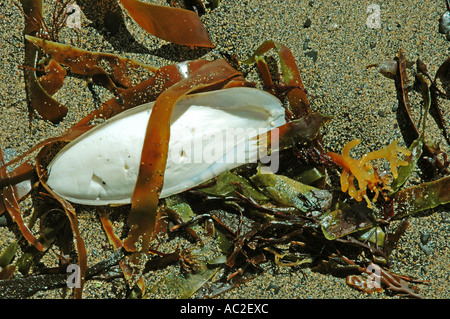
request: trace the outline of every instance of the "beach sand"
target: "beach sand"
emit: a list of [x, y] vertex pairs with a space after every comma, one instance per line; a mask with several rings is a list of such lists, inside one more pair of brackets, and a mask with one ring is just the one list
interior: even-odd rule
[[[374, 68], [365, 67], [395, 58], [401, 48], [408, 60], [414, 61], [418, 58], [425, 62], [431, 75], [435, 74], [437, 69], [449, 55], [449, 41], [438, 30], [439, 18], [446, 10], [445, 1], [417, 0], [393, 1], [261, 0], [222, 0], [219, 8], [207, 12], [201, 18], [216, 48], [210, 50], [202, 49], [193, 50], [152, 37], [135, 24], [117, 2], [112, 0], [99, 0], [96, 9], [86, 1], [77, 1], [83, 9], [80, 30], [64, 28], [60, 35], [60, 41], [73, 44], [87, 50], [115, 53], [159, 67], [171, 63], [200, 58], [211, 60], [231, 56], [242, 62], [265, 40], [275, 40], [289, 47], [293, 52], [314, 111], [333, 116], [333, 120], [322, 130], [326, 149], [340, 153], [344, 144], [356, 138], [363, 140], [355, 150], [355, 156], [380, 148], [397, 139], [404, 146], [395, 111], [398, 103], [394, 81], [383, 76]], [[60, 134], [98, 105], [85, 80], [73, 77], [67, 78], [64, 85], [54, 97], [70, 109], [62, 124], [53, 125], [35, 116], [29, 128], [23, 71], [19, 67], [23, 62], [23, 16], [12, 0], [2, 0], [0, 4], [0, 33], [2, 37], [1, 56], [0, 143], [8, 159], [20, 154], [43, 139]], [[397, 273], [428, 281], [418, 286], [424, 298], [450, 298], [450, 292], [450, 212], [442, 207], [410, 219], [409, 227], [391, 256], [391, 269]], [[356, 290], [347, 285], [344, 278], [313, 272], [306, 267], [301, 270], [287, 267], [282, 268], [268, 265], [266, 271], [247, 283], [219, 296], [219, 298], [283, 298], [400, 298], [386, 292], [369, 295]], [[107, 258], [112, 252], [94, 210], [90, 208], [83, 208], [79, 215], [81, 231], [85, 238], [89, 265]], [[123, 298], [125, 291], [123, 278], [110, 282], [88, 281], [84, 290], [84, 298]], [[380, 27], [367, 25], [367, 19], [373, 12], [367, 9], [373, 4], [380, 5]], [[0, 252], [16, 237], [8, 228], [0, 226]], [[434, 141], [444, 140], [434, 121], [430, 117], [427, 132], [429, 138]], [[146, 275], [146, 281], [151, 284], [171, 271], [172, 267]], [[38, 292], [33, 298], [61, 298], [61, 290]], [[243, 66], [248, 80], [260, 83], [260, 79], [254, 67]], [[111, 93], [96, 86], [94, 90], [101, 102], [111, 98]], [[411, 93], [415, 113], [419, 113], [421, 100], [419, 94]], [[430, 234], [426, 250], [421, 246], [422, 234]], [[448, 104], [443, 104], [442, 109], [447, 122], [450, 114]], [[173, 297], [162, 289], [153, 298]], [[420, 182], [420, 172], [416, 172], [414, 182]], [[47, 16], [50, 9], [47, 0], [45, 6]], [[167, 1], [151, 1], [165, 5]], [[47, 263], [56, 262], [50, 258]]]

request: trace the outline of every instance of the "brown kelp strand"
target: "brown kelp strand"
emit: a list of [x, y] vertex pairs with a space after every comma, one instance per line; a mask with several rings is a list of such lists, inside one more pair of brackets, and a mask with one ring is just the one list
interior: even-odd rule
[[[287, 95], [293, 118], [298, 118], [306, 115], [310, 113], [309, 103], [303, 83], [294, 58], [289, 48], [282, 44], [269, 40], [260, 45], [255, 51], [253, 55], [243, 63], [256, 63], [266, 87], [269, 91], [273, 91], [275, 95], [282, 93], [284, 94], [283, 86], [286, 86], [287, 91]], [[276, 50], [280, 60], [283, 83], [275, 85], [272, 80], [268, 66], [264, 59], [263, 54], [272, 49]]]
[[205, 47], [211, 48], [213, 45], [210, 40], [208, 34], [199, 17], [196, 13], [188, 10], [172, 7], [161, 6], [143, 2], [138, 0], [119, 0], [136, 23], [149, 33], [157, 37], [167, 41], [182, 45]]
[[12, 218], [18, 226], [20, 231], [27, 241], [38, 249], [38, 250], [43, 251], [44, 247], [31, 232], [30, 230], [24, 222], [22, 216], [19, 206], [18, 201], [20, 200], [20, 196], [17, 191], [16, 185], [9, 184], [7, 180], [11, 181], [9, 175], [5, 166], [4, 165], [4, 157], [3, 152], [0, 147], [0, 179], [6, 183], [2, 186], [2, 190], [1, 195], [2, 205]]
[[[74, 127], [78, 127], [90, 124], [93, 120], [98, 119], [105, 120], [126, 110], [134, 107], [143, 104], [156, 100], [161, 93], [185, 77], [176, 64], [172, 64], [161, 67], [157, 70], [154, 75], [147, 80], [145, 80], [134, 86], [123, 90], [120, 95], [120, 98], [115, 97], [105, 102], [98, 108], [92, 111], [91, 113], [74, 125]], [[204, 60], [195, 60], [187, 62], [187, 67], [186, 74], [190, 74], [209, 61]]]
[[[39, 81], [35, 71], [40, 56], [37, 48], [32, 44], [25, 40], [25, 56], [24, 61], [26, 68], [24, 68], [24, 76], [27, 92], [27, 98], [29, 106], [29, 117], [31, 121], [35, 110], [44, 119], [58, 124], [65, 116], [68, 108], [57, 101], [44, 89]], [[25, 21], [24, 36], [35, 36], [42, 33], [42, 1], [28, 1], [22, 0], [21, 2], [25, 16]]]
[[[409, 95], [407, 90], [408, 80], [406, 69], [406, 61], [402, 50], [399, 50], [398, 55], [398, 69], [399, 71], [395, 80], [400, 108], [399, 106], [397, 112], [402, 130], [409, 140], [406, 142], [411, 142], [419, 138], [423, 132], [425, 124], [423, 124], [422, 128], [418, 128], [411, 115], [411, 107], [409, 99]], [[426, 71], [423, 61], [417, 65], [419, 65], [419, 81], [426, 105], [425, 109], [426, 109], [425, 115], [428, 114], [428, 110], [430, 109], [431, 98], [429, 84], [426, 84], [420, 75], [422, 70]], [[433, 151], [427, 143], [423, 142], [423, 156], [436, 157]], [[443, 168], [442, 162], [438, 161], [437, 162], [439, 169]], [[433, 105], [437, 105], [434, 101]], [[439, 71], [436, 75], [439, 76]], [[424, 122], [426, 117], [424, 117]]]

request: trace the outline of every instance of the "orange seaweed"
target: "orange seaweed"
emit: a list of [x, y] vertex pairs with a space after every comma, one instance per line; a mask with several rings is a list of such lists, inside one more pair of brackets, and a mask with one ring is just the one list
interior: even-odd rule
[[[396, 140], [386, 147], [379, 150], [365, 154], [359, 159], [355, 159], [350, 156], [350, 150], [362, 141], [358, 139], [354, 139], [345, 145], [342, 152], [342, 155], [332, 152], [327, 153], [335, 163], [343, 168], [340, 178], [341, 190], [348, 193], [351, 197], [358, 201], [365, 199], [369, 208], [373, 208], [371, 202], [367, 194], [367, 190], [373, 191], [375, 194], [372, 200], [374, 202], [377, 200], [380, 192], [383, 188], [384, 181], [378, 174], [376, 170], [370, 161], [378, 159], [384, 159], [389, 161], [391, 171], [394, 178], [398, 178], [398, 166], [407, 166], [408, 162], [397, 158], [397, 153], [402, 153], [408, 157], [411, 153], [409, 150], [398, 145]], [[356, 177], [359, 189], [356, 189], [354, 181]]]

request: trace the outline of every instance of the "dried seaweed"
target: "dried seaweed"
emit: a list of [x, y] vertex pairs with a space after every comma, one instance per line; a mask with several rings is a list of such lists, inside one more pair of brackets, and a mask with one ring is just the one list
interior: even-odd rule
[[362, 203], [358, 203], [358, 204], [347, 206], [337, 210], [328, 212], [321, 217], [320, 221], [321, 227], [325, 237], [329, 240], [333, 240], [353, 233], [373, 227], [376, 223], [373, 217], [372, 210]]
[[[301, 77], [293, 55], [289, 48], [282, 44], [271, 40], [269, 40], [260, 45], [255, 51], [253, 55], [244, 62], [248, 64], [256, 62], [258, 68], [268, 91], [272, 91], [275, 95], [279, 96], [287, 90], [287, 96], [291, 110], [291, 118], [299, 118], [311, 114], [309, 103]], [[263, 54], [273, 48], [275, 48], [280, 59], [283, 83], [281, 86], [273, 84], [268, 66], [264, 59]]]
[[263, 201], [267, 201], [270, 199], [262, 193], [257, 189], [245, 178], [233, 172], [228, 171], [221, 174], [214, 179], [214, 185], [207, 187], [204, 186], [199, 188], [203, 193], [220, 197], [236, 196], [236, 192], [240, 192], [245, 191], [245, 195], [249, 196], [259, 202]]
[[305, 213], [314, 211], [319, 212], [325, 212], [330, 208], [332, 200], [332, 195], [326, 190], [322, 190], [296, 181], [286, 176], [268, 173], [264, 173], [259, 172], [250, 178], [253, 183], [267, 196], [282, 206], [292, 206]]
[[[35, 71], [37, 66], [39, 54], [37, 48], [29, 42], [25, 40], [25, 56], [24, 60], [25, 66], [30, 66], [24, 69], [24, 76], [27, 92], [27, 97], [29, 105], [29, 113], [30, 123], [33, 116], [33, 110], [36, 110], [43, 119], [48, 120], [56, 124], [60, 122], [65, 116], [68, 111], [66, 107], [51, 97], [51, 95], [44, 90], [39, 81]], [[35, 36], [41, 32], [40, 27], [42, 23], [42, 0], [33, 1], [29, 0], [21, 0], [21, 2], [25, 16], [25, 21], [24, 36]]]
[[[7, 182], [6, 184], [2, 189], [2, 198], [3, 204], [6, 210], [12, 218], [17, 224], [22, 234], [25, 238], [28, 241], [38, 249], [38, 250], [43, 251], [44, 247], [36, 238], [25, 224], [23, 220], [18, 201], [19, 201], [16, 191], [15, 187]], [[3, 152], [0, 147], [0, 178], [2, 181], [8, 181], [9, 177], [4, 162]]]
[[203, 247], [187, 253], [186, 252], [178, 257], [183, 259], [187, 259], [196, 264], [186, 265], [184, 266], [195, 269], [189, 269], [184, 273], [176, 273], [174, 272], [170, 273], [158, 281], [150, 288], [146, 294], [146, 298], [151, 298], [153, 293], [154, 293], [163, 286], [171, 292], [174, 296], [174, 298], [185, 299], [190, 298], [201, 288], [210, 281], [213, 276], [219, 271], [220, 267], [217, 265], [213, 266], [208, 260], [200, 259], [202, 256], [206, 255], [206, 251], [210, 247]]
[[[0, 179], [0, 215], [2, 215], [6, 210], [3, 199], [4, 198], [3, 191], [3, 187], [8, 185], [12, 185], [17, 199], [19, 201], [26, 197], [30, 192], [32, 188], [32, 185], [36, 179], [35, 175], [34, 166], [27, 162], [25, 162], [17, 167], [13, 170], [7, 174], [3, 170], [3, 175]], [[4, 168], [0, 166], [0, 171], [6, 168], [6, 164]], [[5, 163], [0, 163], [2, 166]], [[0, 147], [0, 152], [2, 152], [1, 149]]]
[[[155, 72], [157, 69], [134, 60], [107, 53], [95, 53], [80, 49], [67, 44], [63, 44], [27, 35], [25, 35], [26, 40], [39, 47], [53, 60], [70, 68], [70, 71], [75, 74], [87, 76], [93, 79], [94, 82], [105, 87], [116, 95], [121, 94], [121, 89], [133, 86], [130, 76], [131, 72], [135, 69], [144, 69], [150, 72]], [[105, 68], [109, 71], [108, 73]]]
[[213, 46], [206, 31], [197, 14], [191, 11], [178, 8], [161, 6], [142, 2], [138, 0], [119, 0], [136, 23], [149, 33], [157, 37], [167, 41], [182, 45], [194, 46], [212, 48]]
[[49, 63], [43, 67], [46, 74], [40, 77], [39, 78], [39, 82], [44, 91], [51, 95], [55, 94], [63, 85], [64, 79], [67, 73], [65, 69], [54, 59], [50, 59]]
[[[423, 133], [425, 125], [424, 122], [422, 129], [417, 126], [411, 115], [411, 107], [407, 90], [406, 88], [408, 83], [406, 68], [406, 61], [402, 50], [399, 50], [398, 57], [398, 69], [399, 71], [395, 81], [398, 95], [399, 105], [397, 112], [399, 119], [399, 123], [407, 139], [414, 141], [418, 139]], [[423, 76], [429, 76], [425, 65], [422, 61], [418, 61], [418, 73], [417, 75], [425, 102], [426, 115], [433, 104], [435, 109], [437, 107], [436, 100], [436, 82], [432, 81], [432, 89], [428, 88]], [[445, 169], [444, 165], [436, 158], [436, 153], [431, 146], [423, 141], [423, 151], [422, 158], [423, 156], [434, 158], [436, 163], [437, 168], [441, 171]], [[408, 143], [411, 141], [405, 141]], [[425, 123], [425, 116], [424, 118], [423, 117]]]
[[116, 250], [122, 247], [123, 245], [119, 237], [115, 234], [113, 225], [112, 224], [104, 208], [100, 207], [97, 210], [99, 217], [106, 235], [109, 240], [110, 244], [113, 246], [114, 250]]
[[[18, 247], [19, 246], [17, 241], [14, 241], [10, 244], [1, 252], [0, 257], [0, 269], [5, 268], [11, 263], [14, 258], [17, 251]], [[0, 279], [2, 279], [1, 276]]]
[[157, 70], [153, 76], [147, 80], [141, 82], [135, 86], [126, 89], [121, 92], [120, 99], [116, 98], [112, 98], [101, 105], [98, 109], [94, 110], [89, 114], [73, 126], [73, 128], [88, 125], [96, 119], [107, 119], [124, 111], [133, 107], [156, 100], [161, 93], [193, 72], [209, 62], [205, 60], [194, 60], [185, 63], [186, 69], [186, 75], [180, 71], [179, 65], [173, 64], [164, 66]]
[[[60, 274], [49, 273], [45, 274], [33, 274], [28, 276], [8, 279], [9, 280], [0, 280], [0, 298], [27, 298], [40, 291], [44, 291], [61, 287], [67, 287], [67, 274]], [[86, 274], [86, 279], [92, 279], [96, 276], [109, 270], [112, 266], [116, 265], [123, 258], [124, 254], [123, 250], [119, 250], [110, 255], [107, 259], [100, 262], [87, 269]]]
[[[359, 270], [364, 273], [371, 277], [369, 280], [366, 278], [358, 280], [354, 277], [350, 277], [350, 279], [347, 279], [347, 284], [348, 283], [356, 288], [364, 291], [370, 293], [377, 291], [382, 291], [381, 283], [387, 287], [388, 289], [398, 293], [402, 293], [415, 298], [421, 299], [424, 297], [418, 293], [413, 289], [410, 286], [407, 281], [413, 281], [412, 279], [402, 276], [393, 273], [385, 269], [374, 264], [370, 264], [366, 267], [362, 267], [358, 266]], [[343, 256], [342, 259], [348, 263], [348, 264], [356, 266], [356, 264], [347, 258]], [[374, 269], [378, 272], [376, 275]], [[379, 281], [380, 283], [376, 282]]]
[[394, 180], [391, 185], [392, 192], [396, 192], [406, 181], [409, 176], [416, 166], [423, 153], [424, 142], [426, 125], [426, 120], [429, 110], [431, 103], [430, 91], [428, 86], [422, 74], [418, 74], [417, 77], [421, 85], [424, 102], [423, 113], [422, 117], [423, 119], [420, 134], [411, 144], [409, 147], [410, 155], [406, 159], [409, 165], [400, 167], [398, 172], [398, 176]]

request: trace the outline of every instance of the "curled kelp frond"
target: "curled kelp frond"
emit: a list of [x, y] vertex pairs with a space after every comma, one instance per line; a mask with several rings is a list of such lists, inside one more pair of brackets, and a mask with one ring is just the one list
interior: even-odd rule
[[[408, 162], [397, 158], [397, 153], [402, 153], [408, 157], [411, 153], [409, 150], [398, 145], [397, 141], [392, 142], [391, 144], [379, 150], [365, 154], [358, 160], [352, 158], [349, 154], [352, 148], [359, 144], [362, 140], [356, 139], [346, 144], [343, 149], [342, 156], [333, 152], [327, 152], [334, 162], [343, 168], [340, 179], [341, 186], [341, 190], [347, 193], [352, 197], [358, 201], [365, 199], [367, 203], [368, 207], [373, 207], [367, 194], [367, 189], [376, 192], [372, 202], [376, 202], [380, 192], [383, 188], [383, 181], [370, 161], [377, 159], [384, 159], [389, 161], [392, 174], [394, 178], [398, 178], [398, 166], [407, 166]], [[354, 182], [355, 177], [358, 183], [359, 189], [356, 189]]]

